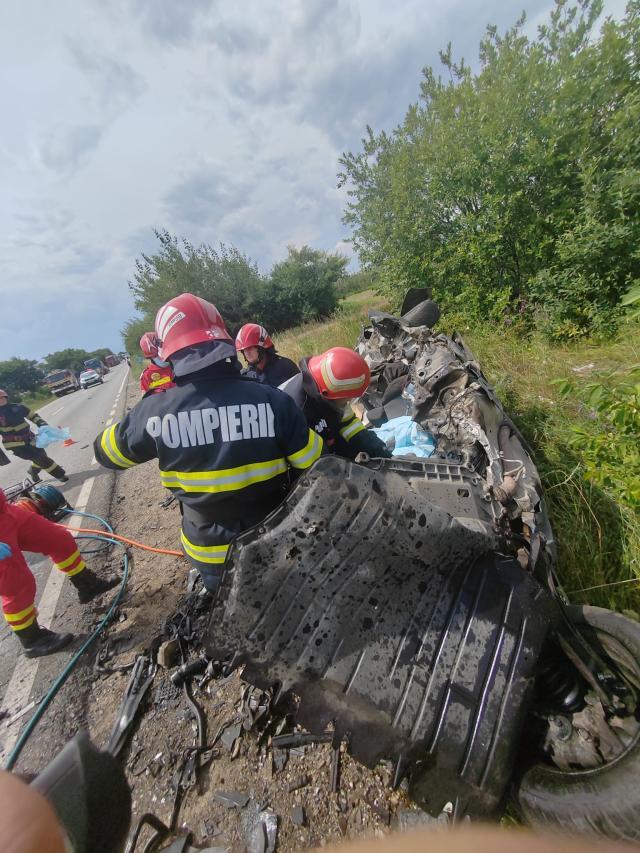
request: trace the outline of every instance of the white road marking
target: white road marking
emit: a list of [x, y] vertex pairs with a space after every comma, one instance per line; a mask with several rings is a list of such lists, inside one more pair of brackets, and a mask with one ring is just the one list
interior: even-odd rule
[[64, 406], [61, 406], [61, 407], [52, 412], [51, 412], [49, 416], [51, 416], [55, 415], [60, 412], [64, 409]]
[[[38, 671], [39, 658], [29, 659], [19, 656], [4, 695], [2, 705], [13, 715], [21, 710], [26, 704], [32, 691]], [[53, 619], [65, 577], [63, 573], [51, 568], [44, 591], [38, 604], [38, 622], [48, 624]], [[94, 475], [84, 482], [74, 508], [81, 512], [86, 510], [95, 479]], [[20, 734], [20, 726], [15, 726], [6, 736], [3, 744], [0, 748], [0, 760], [4, 762], [13, 748]], [[125, 373], [119, 394], [129, 374]], [[73, 517], [69, 516], [68, 524], [73, 523]]]

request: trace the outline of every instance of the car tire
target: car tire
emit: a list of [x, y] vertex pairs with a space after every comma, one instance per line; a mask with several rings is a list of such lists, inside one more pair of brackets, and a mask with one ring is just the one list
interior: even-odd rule
[[[593, 769], [564, 771], [546, 764], [536, 764], [525, 772], [519, 783], [517, 802], [525, 821], [536, 828], [561, 828], [567, 832], [639, 842], [640, 835], [640, 730], [626, 748], [616, 759]], [[569, 616], [577, 627], [583, 626], [594, 631], [603, 648], [613, 649], [615, 658], [620, 661], [620, 654], [615, 655], [616, 643], [625, 660], [623, 668], [626, 675], [636, 684], [640, 683], [640, 624], [618, 613], [597, 607], [585, 606], [568, 607]]]

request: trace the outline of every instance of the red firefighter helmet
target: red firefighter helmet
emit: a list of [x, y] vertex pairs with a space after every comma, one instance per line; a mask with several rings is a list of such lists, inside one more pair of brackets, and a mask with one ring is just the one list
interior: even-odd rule
[[158, 357], [159, 351], [159, 345], [160, 341], [154, 332], [145, 332], [140, 339], [140, 348], [145, 358], [149, 359]]
[[359, 354], [352, 350], [344, 347], [334, 347], [319, 355], [308, 358], [308, 368], [322, 396], [328, 399], [349, 399], [361, 396], [368, 387], [370, 380], [370, 369], [366, 362]]
[[4, 396], [8, 397], [8, 393], [3, 389], [0, 388], [0, 396]]
[[233, 342], [227, 330], [223, 319], [216, 307], [211, 303], [190, 293], [184, 293], [173, 298], [160, 308], [156, 315], [155, 324], [156, 335], [160, 340], [160, 357], [165, 360], [180, 350], [199, 343], [220, 341]]
[[235, 344], [236, 350], [241, 351], [251, 347], [261, 347], [267, 349], [275, 347], [270, 337], [268, 332], [263, 326], [253, 323], [247, 323], [241, 327], [236, 337]]

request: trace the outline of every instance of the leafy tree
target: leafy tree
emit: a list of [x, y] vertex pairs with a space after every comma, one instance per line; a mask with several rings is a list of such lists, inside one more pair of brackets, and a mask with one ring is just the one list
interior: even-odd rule
[[153, 329], [153, 323], [142, 318], [134, 318], [127, 321], [121, 331], [121, 335], [124, 343], [124, 349], [132, 356], [136, 356], [140, 354], [139, 343], [140, 339], [144, 333]]
[[34, 361], [14, 357], [8, 360], [0, 362], [0, 387], [4, 389], [14, 401], [20, 398], [21, 393], [32, 391], [40, 387], [44, 376]]
[[523, 35], [524, 16], [502, 36], [491, 26], [480, 44], [480, 70], [475, 76], [464, 62], [453, 61], [451, 45], [440, 54], [447, 79], [426, 68], [419, 101], [408, 108], [405, 120], [392, 134], [368, 132], [360, 152], [343, 154], [340, 181], [347, 184], [350, 198], [344, 219], [354, 229], [354, 243], [362, 261], [380, 270], [382, 286], [399, 301], [408, 287], [430, 285], [446, 309], [459, 304], [483, 317], [501, 317], [507, 311], [529, 311], [531, 307], [559, 333], [573, 334], [614, 320], [621, 297], [640, 276], [640, 145], [637, 133], [640, 105], [637, 82], [640, 65], [640, 0], [629, 1], [624, 22], [607, 21], [598, 40], [591, 33], [602, 8], [601, 0], [579, 0], [577, 6], [560, 0], [534, 41]]
[[269, 277], [261, 276], [256, 265], [236, 248], [221, 245], [217, 251], [207, 245], [195, 247], [186, 240], [179, 241], [167, 232], [155, 232], [160, 242], [160, 251], [136, 261], [136, 273], [130, 286], [135, 306], [142, 316], [128, 320], [121, 332], [127, 350], [133, 354], [138, 352], [139, 340], [144, 331], [153, 330], [157, 310], [171, 298], [183, 292], [191, 292], [214, 303], [220, 311], [230, 332], [234, 334], [242, 324], [251, 321], [261, 322], [271, 330], [280, 330], [300, 322], [326, 316], [335, 310], [337, 302], [335, 283], [344, 276], [348, 260], [343, 257], [304, 247], [300, 249], [289, 248], [287, 259], [275, 265]]
[[48, 355], [44, 359], [47, 371], [58, 369], [66, 369], [71, 370], [77, 373], [84, 369], [84, 361], [92, 357], [97, 357], [92, 354], [82, 349], [72, 348], [68, 348]]
[[143, 313], [147, 330], [153, 328], [155, 315], [158, 309], [174, 296], [184, 292], [189, 292], [215, 303], [228, 325], [233, 328], [240, 325], [250, 313], [250, 308], [264, 284], [255, 264], [235, 248], [221, 244], [218, 250], [206, 245], [195, 247], [186, 240], [180, 241], [166, 231], [156, 231], [160, 245], [159, 251], [152, 255], [143, 255], [141, 260], [136, 261], [136, 272], [130, 286], [136, 308]]
[[344, 276], [348, 259], [340, 255], [323, 252], [305, 246], [300, 249], [289, 247], [288, 256], [285, 260], [274, 265], [270, 277], [261, 295], [257, 310], [257, 317], [271, 329], [280, 330], [299, 323], [330, 315], [335, 309], [337, 305], [336, 283]]

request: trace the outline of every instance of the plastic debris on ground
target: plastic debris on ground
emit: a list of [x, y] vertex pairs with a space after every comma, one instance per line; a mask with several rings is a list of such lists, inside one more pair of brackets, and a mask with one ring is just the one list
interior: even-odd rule
[[70, 439], [70, 432], [69, 428], [58, 428], [47, 425], [39, 428], [35, 443], [37, 448], [44, 448], [53, 443]]
[[414, 455], [418, 457], [425, 458], [432, 456], [435, 450], [435, 443], [433, 437], [407, 415], [391, 419], [384, 424], [372, 430], [387, 446], [391, 451], [393, 456], [399, 456]]

